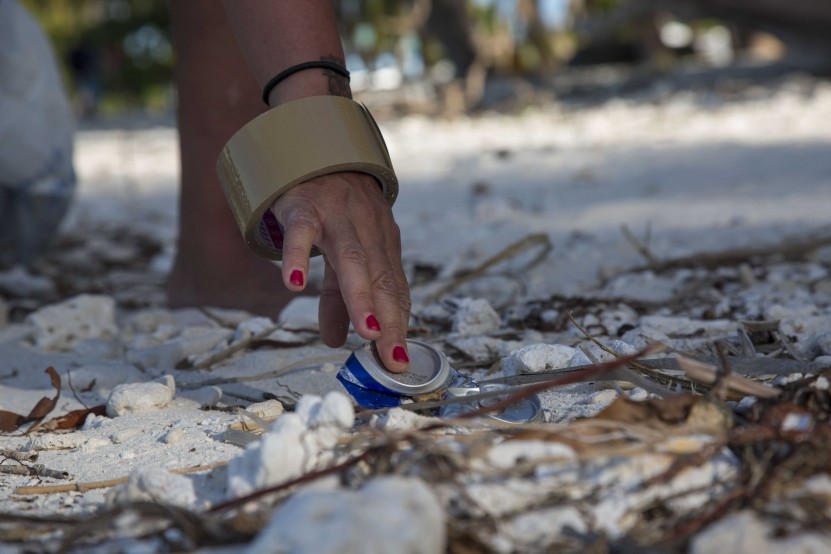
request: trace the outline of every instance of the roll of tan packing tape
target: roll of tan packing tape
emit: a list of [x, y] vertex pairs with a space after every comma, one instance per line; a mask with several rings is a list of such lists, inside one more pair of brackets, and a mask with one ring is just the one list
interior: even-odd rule
[[316, 177], [343, 171], [365, 172], [377, 179], [388, 202], [392, 205], [397, 197], [398, 184], [386, 146], [376, 123], [365, 107], [347, 98], [335, 96], [314, 96], [286, 103], [259, 116], [245, 126], [232, 137], [221, 152], [217, 164], [218, 177], [248, 247], [257, 254], [272, 259], [280, 259], [282, 252], [282, 232], [276, 219], [269, 209], [276, 199], [295, 186]]

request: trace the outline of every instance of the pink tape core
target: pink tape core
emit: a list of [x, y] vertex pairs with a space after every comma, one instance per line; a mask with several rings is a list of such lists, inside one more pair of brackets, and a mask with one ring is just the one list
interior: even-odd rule
[[283, 234], [282, 227], [272, 212], [268, 209], [264, 214], [259, 225], [259, 240], [266, 246], [278, 250], [282, 250], [284, 238]]

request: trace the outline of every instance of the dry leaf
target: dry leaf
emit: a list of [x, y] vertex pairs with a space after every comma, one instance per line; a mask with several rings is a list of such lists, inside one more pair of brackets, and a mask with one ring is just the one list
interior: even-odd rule
[[663, 428], [671, 425], [679, 432], [705, 432], [721, 434], [733, 426], [732, 415], [727, 409], [716, 403], [709, 401], [703, 396], [687, 393], [666, 398], [637, 401], [621, 397], [599, 414], [595, 418], [631, 424], [637, 424], [655, 428]]
[[5, 432], [11, 432], [15, 431], [26, 422], [26, 418], [19, 414], [3, 410], [0, 410], [0, 431]]
[[45, 371], [49, 374], [52, 386], [56, 389], [56, 394], [54, 398], [42, 397], [31, 410], [27, 416], [0, 410], [0, 431], [5, 432], [11, 432], [16, 431], [22, 426], [28, 423], [33, 422], [37, 423], [47, 416], [55, 407], [60, 397], [61, 385], [61, 381], [60, 377], [53, 367], [49, 366]]
[[80, 427], [84, 422], [88, 415], [92, 414], [100, 416], [106, 415], [106, 405], [96, 406], [72, 411], [64, 415], [48, 421], [39, 426], [39, 431], [69, 430]]
[[636, 401], [623, 397], [619, 397], [608, 407], [596, 416], [596, 418], [628, 423], [642, 423], [659, 421], [663, 423], [676, 424], [684, 422], [687, 418], [693, 406], [703, 398], [701, 396], [690, 394], [683, 394], [667, 398]]

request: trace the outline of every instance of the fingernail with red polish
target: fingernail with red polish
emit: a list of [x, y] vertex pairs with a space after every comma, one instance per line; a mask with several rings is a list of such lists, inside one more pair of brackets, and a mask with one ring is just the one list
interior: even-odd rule
[[366, 318], [366, 324], [369, 329], [375, 331], [381, 331], [380, 325], [377, 319], [373, 314], [369, 314]]
[[407, 352], [403, 346], [396, 346], [393, 350], [393, 357], [394, 361], [401, 363], [409, 363], [409, 358]]
[[303, 286], [304, 282], [304, 276], [302, 270], [296, 269], [291, 272], [290, 277], [290, 283], [295, 286]]

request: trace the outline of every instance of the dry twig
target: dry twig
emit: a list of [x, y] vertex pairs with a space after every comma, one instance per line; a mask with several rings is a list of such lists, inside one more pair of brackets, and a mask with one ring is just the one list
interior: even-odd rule
[[484, 275], [493, 266], [519, 255], [535, 246], [541, 246], [541, 251], [531, 260], [517, 271], [527, 270], [544, 260], [553, 247], [549, 237], [545, 234], [532, 234], [508, 246], [492, 257], [486, 260], [473, 269], [453, 277], [450, 282], [428, 296], [427, 302], [434, 302], [463, 283], [476, 279]]
[[[57, 485], [33, 486], [19, 487], [14, 490], [14, 494], [21, 495], [29, 495], [46, 494], [66, 492], [85, 492], [91, 490], [111, 487], [128, 482], [128, 477], [119, 478], [101, 481], [87, 482], [80, 482]], [[230, 462], [226, 461], [221, 461], [216, 463], [172, 470], [171, 473], [183, 475], [186, 474], [208, 471], [225, 466]]]
[[[648, 246], [648, 239], [643, 241], [639, 240], [632, 232], [626, 224], [622, 224], [621, 229], [623, 234], [626, 239], [640, 255], [644, 257], [650, 267], [658, 267], [661, 263], [657, 257], [652, 253]], [[650, 228], [648, 225], [647, 230], [647, 237], [650, 233]]]
[[0, 456], [7, 459], [11, 459], [20, 462], [35, 462], [38, 458], [38, 452], [24, 452], [17, 450], [13, 450], [2, 448], [0, 448]]

